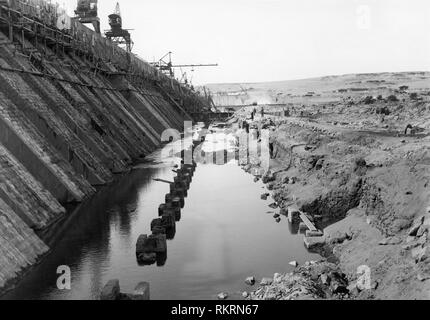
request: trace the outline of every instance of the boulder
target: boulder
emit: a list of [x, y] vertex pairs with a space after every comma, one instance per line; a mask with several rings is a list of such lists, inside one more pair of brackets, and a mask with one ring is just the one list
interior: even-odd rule
[[154, 235], [161, 234], [166, 234], [166, 229], [164, 227], [158, 226], [154, 226], [152, 230], [152, 231]]
[[137, 256], [137, 260], [139, 264], [148, 265], [154, 264], [156, 261], [157, 257], [156, 253], [142, 253], [138, 255]]
[[256, 282], [255, 277], [248, 277], [247, 279], [246, 277], [245, 283], [250, 286], [253, 286], [255, 283]]
[[288, 219], [289, 223], [297, 223], [295, 222], [299, 221], [299, 216], [300, 212], [296, 209], [292, 207], [289, 207], [288, 210]]
[[275, 175], [269, 172], [270, 173], [268, 173], [264, 176], [262, 178], [262, 182], [265, 184], [275, 181], [276, 179]]
[[389, 237], [384, 239], [379, 242], [379, 245], [384, 246], [393, 245], [397, 245], [403, 242], [402, 241], [400, 238], [396, 237]]
[[159, 253], [163, 253], [167, 252], [167, 242], [166, 235], [164, 234], [154, 234], [150, 236], [150, 239], [154, 239], [155, 243], [155, 251], [153, 252]]
[[430, 275], [426, 274], [423, 274], [421, 273], [417, 275], [417, 280], [421, 282], [423, 282], [429, 280], [430, 280]]
[[278, 208], [278, 204], [277, 203], [273, 203], [268, 206], [272, 209], [274, 209]]
[[420, 226], [417, 232], [416, 236], [419, 237], [423, 236], [426, 232], [428, 232], [429, 227], [428, 225], [424, 225], [424, 224]]
[[336, 272], [331, 272], [330, 275], [330, 280], [331, 278], [330, 285], [330, 290], [335, 294], [347, 294], [349, 293], [348, 286], [348, 282], [344, 276]]
[[132, 295], [131, 296], [132, 300], [150, 300], [150, 287], [149, 283], [145, 282], [140, 282], [136, 287]]
[[243, 298], [245, 299], [249, 297], [249, 293], [247, 292], [243, 292], [242, 295]]
[[112, 279], [114, 280], [109, 280], [102, 290], [100, 297], [100, 300], [119, 300], [121, 295], [120, 290], [119, 280], [117, 279]]
[[410, 236], [417, 236], [418, 231], [423, 224], [424, 222], [425, 217], [424, 216], [415, 220], [411, 228], [409, 229], [408, 234]]
[[141, 235], [138, 239], [136, 245], [136, 256], [138, 256], [145, 253], [163, 253], [167, 251], [167, 248], [166, 235], [161, 233], [156, 233], [158, 234], [153, 234], [149, 236], [145, 235]]
[[323, 232], [319, 230], [318, 231], [314, 231], [308, 230], [306, 232], [306, 237], [321, 237], [325, 234]]
[[417, 240], [418, 245], [423, 246], [425, 246], [427, 242], [428, 238], [428, 234], [426, 233], [424, 233], [418, 240], [418, 242]]
[[268, 286], [272, 284], [273, 283], [273, 279], [271, 278], [263, 278], [260, 283], [261, 286]]
[[329, 276], [327, 274], [323, 274], [320, 276], [320, 280], [323, 285], [330, 285], [331, 280]]
[[428, 259], [429, 255], [429, 252], [428, 247], [417, 247], [412, 250], [412, 257], [415, 261], [417, 263], [422, 262]]
[[336, 232], [330, 235], [330, 244], [340, 244], [346, 241], [346, 240], [350, 240], [352, 237], [351, 235], [345, 232], [337, 231]]
[[136, 246], [136, 254], [137, 256], [142, 253], [147, 252], [146, 249], [148, 236], [146, 235], [140, 235], [137, 241]]
[[160, 204], [158, 210], [159, 216], [161, 216], [166, 208], [167, 208], [167, 205], [165, 204]]
[[219, 293], [217, 296], [218, 299], [221, 300], [226, 300], [228, 297], [228, 293], [222, 292], [224, 293]]
[[317, 237], [309, 237], [305, 236], [304, 238], [304, 242], [305, 246], [308, 250], [311, 250], [320, 247], [324, 246], [326, 243], [326, 238], [325, 236]]
[[298, 265], [299, 265], [297, 261], [292, 261], [288, 264], [294, 267], [298, 267]]
[[288, 217], [288, 210], [284, 208], [281, 208], [280, 213], [282, 216]]
[[275, 273], [273, 278], [273, 282], [277, 284], [281, 283], [283, 279], [283, 276], [281, 274], [277, 273]]
[[174, 229], [176, 225], [176, 220], [174, 215], [167, 215], [163, 214], [161, 217], [161, 226], [165, 228], [167, 229], [165, 230]]

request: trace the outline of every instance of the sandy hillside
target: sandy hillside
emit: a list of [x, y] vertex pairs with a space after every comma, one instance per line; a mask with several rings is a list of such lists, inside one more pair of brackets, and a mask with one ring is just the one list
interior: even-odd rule
[[[306, 240], [317, 249], [322, 246], [336, 260], [336, 265], [348, 278], [342, 298], [409, 299], [430, 299], [430, 237], [430, 82], [428, 73], [403, 73], [399, 74], [354, 75], [269, 84], [248, 84], [252, 92], [271, 97], [278, 97], [280, 105], [248, 107], [236, 112], [235, 120], [240, 126], [244, 120], [251, 123], [251, 128], [271, 130], [274, 151], [269, 174], [262, 177], [268, 182], [267, 186], [285, 215], [294, 207], [306, 213], [324, 233], [322, 237]], [[322, 276], [310, 271], [308, 265], [306, 272], [313, 275], [310, 283], [303, 280], [298, 281], [325, 290], [333, 289], [327, 279], [332, 273]], [[359, 276], [356, 270], [364, 265], [371, 270], [371, 289], [354, 286]], [[291, 290], [283, 291], [276, 285], [269, 290], [277, 292], [277, 298], [291, 296]], [[285, 275], [279, 282], [290, 288], [295, 275]], [[258, 177], [260, 173], [257, 162], [244, 168]], [[253, 296], [263, 298], [274, 297], [264, 288]], [[218, 85], [217, 88], [236, 90], [235, 85]], [[255, 107], [258, 112], [253, 122], [250, 118], [250, 113]], [[264, 118], [259, 115], [262, 107], [265, 111]], [[319, 299], [328, 295], [316, 295]]]

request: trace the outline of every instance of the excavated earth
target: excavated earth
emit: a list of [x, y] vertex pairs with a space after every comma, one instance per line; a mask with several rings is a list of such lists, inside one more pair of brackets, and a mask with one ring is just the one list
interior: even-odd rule
[[[273, 144], [273, 157], [270, 163], [270, 170], [262, 177], [258, 161], [245, 165], [244, 169], [263, 179], [283, 213], [287, 214], [289, 207], [297, 208], [306, 213], [324, 233], [324, 237], [314, 249], [324, 257], [321, 261], [308, 263], [290, 274], [275, 274], [272, 285], [261, 286], [249, 295], [251, 299], [430, 299], [430, 130], [430, 99], [427, 91], [415, 90], [393, 91], [396, 99], [387, 95], [380, 98], [364, 96], [345, 97], [335, 102], [311, 103], [279, 108], [266, 106], [264, 118], [259, 117], [260, 107], [250, 107], [237, 112], [233, 122], [249, 121], [251, 129], [270, 130], [270, 139]], [[254, 108], [258, 109], [255, 121], [250, 121], [250, 113]], [[367, 270], [368, 284], [364, 285], [363, 270]], [[405, 130], [410, 123], [413, 129]]]

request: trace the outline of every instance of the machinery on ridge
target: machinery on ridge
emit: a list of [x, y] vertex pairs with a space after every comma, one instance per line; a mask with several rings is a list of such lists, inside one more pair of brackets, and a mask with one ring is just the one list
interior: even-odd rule
[[99, 34], [101, 33], [100, 20], [98, 16], [98, 0], [78, 0], [77, 7], [75, 11], [75, 15], [79, 22], [83, 24], [92, 24], [95, 32]]
[[172, 52], [169, 52], [166, 54], [156, 62], [149, 63], [155, 67], [164, 74], [172, 78], [175, 78], [174, 68], [181, 68], [182, 78], [177, 80], [188, 87], [193, 88], [192, 84], [190, 82], [187, 77], [187, 73], [182, 71], [182, 68], [192, 68], [191, 72], [194, 71], [194, 68], [201, 67], [217, 67], [219, 64], [190, 64], [174, 65], [172, 62]]
[[105, 36], [109, 39], [114, 43], [118, 45], [125, 45], [125, 50], [130, 53], [131, 53], [134, 44], [131, 38], [131, 33], [130, 35], [129, 29], [123, 29], [122, 24], [122, 20], [119, 3], [117, 3], [114, 13], [108, 16], [109, 20], [109, 24], [112, 29], [105, 31]]

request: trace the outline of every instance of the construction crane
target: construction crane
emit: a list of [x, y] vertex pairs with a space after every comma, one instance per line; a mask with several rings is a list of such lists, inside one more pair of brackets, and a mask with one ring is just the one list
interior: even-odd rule
[[113, 42], [118, 45], [124, 45], [127, 52], [131, 53], [134, 44], [131, 38], [130, 29], [122, 29], [122, 20], [119, 3], [117, 3], [114, 13], [108, 16], [109, 20], [109, 24], [112, 29], [105, 31], [105, 36]]
[[[174, 72], [174, 68], [193, 68], [192, 71], [194, 71], [194, 68], [201, 67], [216, 67], [219, 65], [217, 64], [192, 64], [174, 65], [172, 62], [172, 52], [169, 52], [166, 54], [156, 62], [151, 63], [151, 65], [159, 69], [162, 73], [171, 77], [172, 78], [176, 77], [175, 76]], [[184, 79], [184, 74], [182, 71], [182, 76]]]
[[194, 69], [196, 67], [216, 67], [219, 65], [217, 64], [187, 64], [183, 65], [172, 65], [173, 68], [185, 68], [190, 67]]
[[78, 0], [77, 5], [77, 7], [75, 11], [75, 18], [77, 18], [80, 23], [85, 24], [92, 24], [96, 33], [101, 33], [100, 24], [100, 20], [98, 16], [98, 11], [97, 4], [98, 0]]

